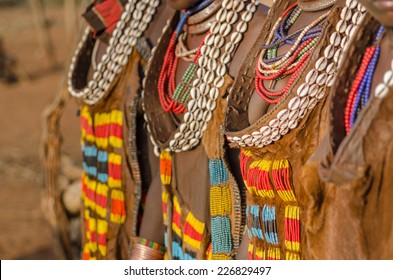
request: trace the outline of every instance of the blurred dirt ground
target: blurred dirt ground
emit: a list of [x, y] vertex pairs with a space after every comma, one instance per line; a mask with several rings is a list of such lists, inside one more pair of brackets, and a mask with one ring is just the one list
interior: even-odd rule
[[[22, 6], [0, 7], [0, 38], [2, 38], [7, 55], [13, 56], [17, 62], [16, 72], [20, 80], [17, 84], [7, 85], [0, 82], [0, 259], [59, 259], [63, 258], [60, 248], [52, 231], [43, 216], [40, 204], [40, 197], [43, 185], [40, 157], [40, 142], [42, 130], [42, 113], [44, 109], [53, 99], [60, 85], [61, 78], [65, 76], [63, 70], [52, 70], [38, 39], [33, 24], [31, 11], [28, 5]], [[73, 46], [69, 39], [65, 37], [64, 17], [62, 7], [58, 5], [48, 5], [47, 10], [47, 16], [50, 21], [52, 38], [55, 46], [56, 57], [61, 65], [66, 65]], [[80, 155], [78, 119], [76, 115], [77, 105], [72, 101], [67, 107], [61, 123], [64, 141], [63, 152], [79, 163]]]

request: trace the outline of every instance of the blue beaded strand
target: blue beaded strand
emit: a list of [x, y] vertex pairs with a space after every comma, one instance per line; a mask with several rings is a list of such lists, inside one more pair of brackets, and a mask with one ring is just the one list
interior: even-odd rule
[[351, 128], [352, 128], [360, 111], [364, 108], [369, 101], [372, 83], [376, 68], [379, 59], [381, 48], [379, 41], [381, 40], [384, 29], [385, 28], [381, 25], [378, 30], [375, 40], [375, 43], [378, 44], [371, 60], [363, 77], [359, 87], [356, 93], [356, 97], [351, 114], [350, 119], [350, 124]]

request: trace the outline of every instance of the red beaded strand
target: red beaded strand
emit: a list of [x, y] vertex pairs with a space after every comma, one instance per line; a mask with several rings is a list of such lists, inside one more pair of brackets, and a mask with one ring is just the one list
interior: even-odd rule
[[[180, 114], [184, 113], [186, 110], [185, 106], [177, 102], [173, 99], [173, 95], [176, 89], [176, 77], [178, 62], [178, 58], [175, 54], [175, 52], [177, 41], [177, 34], [174, 32], [170, 41], [165, 55], [163, 64], [160, 73], [158, 81], [158, 90], [160, 103], [164, 111], [167, 112], [172, 111], [173, 113]], [[196, 64], [201, 54], [201, 49], [204, 44], [204, 38], [198, 47], [197, 52], [192, 62]], [[210, 33], [208, 33], [204, 36], [206, 36]]]
[[348, 133], [350, 130], [351, 125], [350, 123], [350, 119], [352, 111], [353, 105], [355, 101], [357, 91], [365, 74], [367, 70], [367, 68], [373, 56], [376, 49], [376, 45], [371, 47], [367, 48], [360, 67], [355, 79], [353, 83], [348, 97], [347, 104], [345, 110], [345, 114], [344, 119], [346, 132]]
[[[303, 56], [295, 66], [290, 69], [288, 68], [295, 60], [300, 52], [309, 45], [309, 43], [314, 39], [310, 39], [305, 41], [301, 46], [294, 54], [291, 58], [277, 73], [271, 76], [266, 76], [256, 70], [255, 86], [258, 94], [262, 99], [270, 104], [275, 104], [284, 98], [285, 94], [291, 87], [304, 67], [310, 56], [310, 53], [308, 52]], [[281, 76], [287, 76], [291, 75], [289, 80], [285, 87], [281, 90], [276, 92], [272, 92], [266, 89], [263, 83], [264, 80], [273, 80]], [[281, 96], [275, 100], [271, 97]], [[258, 68], [258, 61], [256, 66]]]

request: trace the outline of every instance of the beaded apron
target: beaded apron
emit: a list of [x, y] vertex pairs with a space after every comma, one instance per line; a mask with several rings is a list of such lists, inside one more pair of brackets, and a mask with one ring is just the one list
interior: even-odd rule
[[[242, 40], [243, 34], [247, 29], [247, 25], [256, 10], [256, 1], [224, 0], [210, 29], [210, 33], [205, 39], [198, 62], [196, 74], [190, 92], [191, 97], [187, 104], [187, 111], [180, 126], [176, 126], [170, 114], [162, 111], [157, 95], [157, 86], [158, 74], [154, 73], [157, 69], [151, 68], [146, 76], [149, 82], [145, 84], [144, 104], [149, 130], [152, 136], [152, 141], [160, 151], [161, 175], [163, 187], [162, 200], [166, 235], [167, 257], [171, 259], [232, 259], [239, 246], [242, 223], [241, 195], [238, 187], [225, 162], [224, 140], [220, 134], [219, 128], [223, 120], [225, 101], [223, 97], [227, 87], [231, 82], [227, 73], [227, 68], [238, 45]], [[180, 191], [191, 186], [181, 185], [177, 186], [179, 178], [173, 164], [175, 158], [179, 157], [183, 153], [191, 153], [193, 149], [204, 155], [207, 165], [203, 172], [208, 172], [210, 180], [198, 187], [202, 192], [210, 185], [210, 216], [208, 205], [204, 211], [204, 220], [197, 219], [196, 215], [188, 205], [190, 201], [183, 201], [179, 196]], [[168, 24], [149, 65], [162, 65], [165, 51], [178, 20], [176, 16]], [[191, 173], [198, 176], [194, 169]], [[205, 160], [201, 166], [205, 167]]]
[[[136, 77], [139, 63], [144, 61], [136, 50], [135, 50], [126, 69], [129, 75], [122, 75], [103, 106], [82, 106], [80, 119], [81, 123], [81, 140], [83, 156], [82, 193], [83, 206], [84, 234], [83, 259], [126, 259], [131, 236], [136, 236], [138, 227], [138, 215], [140, 211], [140, 204], [146, 185], [142, 185], [141, 172], [136, 152], [136, 114], [137, 106], [125, 106], [129, 101], [138, 102], [137, 93], [127, 89], [131, 83], [129, 77]], [[130, 142], [126, 141], [128, 131], [131, 135]]]
[[[92, 51], [95, 42], [88, 28], [79, 44], [71, 63], [69, 74], [69, 91], [73, 96], [82, 100], [81, 117], [83, 164], [82, 189], [83, 207], [83, 259], [124, 259], [128, 258], [130, 238], [137, 235], [138, 227], [138, 217], [145, 187], [149, 184], [148, 180], [141, 177], [141, 171], [146, 171], [146, 166], [140, 166], [137, 154], [137, 114], [139, 99], [137, 91], [140, 87], [140, 73], [139, 68], [145, 65], [148, 54], [146, 50], [146, 41], [141, 37], [154, 15], [159, 4], [159, 0], [146, 0], [140, 1], [128, 0], [123, 13], [114, 30], [106, 52], [94, 73], [92, 81], [87, 81], [86, 76], [90, 67]], [[138, 131], [138, 137], [144, 133]]]
[[[305, 69], [292, 86], [287, 94], [277, 105], [254, 124], [250, 126], [248, 122], [248, 104], [254, 91], [253, 82], [256, 72], [247, 65], [254, 65], [259, 53], [259, 45], [266, 37], [260, 37], [242, 68], [229, 96], [229, 104], [226, 115], [224, 132], [232, 143], [241, 147], [241, 165], [242, 175], [248, 190], [247, 195], [247, 218], [246, 233], [249, 238], [248, 255], [249, 259], [301, 259], [309, 257], [305, 245], [307, 241], [302, 226], [306, 221], [307, 204], [304, 189], [315, 182], [304, 174], [307, 161], [314, 152], [324, 132], [323, 121], [326, 111], [326, 94], [333, 82], [337, 67], [340, 63], [343, 50], [363, 18], [364, 8], [355, 1], [338, 1], [332, 9], [324, 26], [324, 34], [317, 44]], [[271, 11], [275, 10], [275, 15], [270, 14], [266, 22], [262, 36], [267, 33], [280, 14], [294, 1], [275, 1]], [[313, 174], [318, 171], [312, 170]]]

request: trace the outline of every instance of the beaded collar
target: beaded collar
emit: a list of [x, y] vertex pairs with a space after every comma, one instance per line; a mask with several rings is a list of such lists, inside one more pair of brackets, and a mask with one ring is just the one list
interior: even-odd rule
[[[341, 62], [343, 50], [347, 47], [347, 43], [353, 36], [356, 30], [363, 19], [366, 9], [355, 0], [346, 0], [346, 4], [341, 10], [340, 15], [340, 19], [336, 25], [335, 30], [329, 37], [329, 43], [323, 52], [323, 56], [316, 60], [315, 64], [307, 74], [304, 82], [290, 95], [285, 98], [273, 109], [271, 113], [264, 116], [255, 124], [241, 131], [230, 131], [228, 128], [228, 117], [235, 109], [231, 108], [227, 111], [225, 133], [229, 141], [237, 144], [241, 147], [254, 147], [262, 148], [279, 140], [291, 130], [297, 127], [302, 119], [310, 112], [314, 109], [318, 102], [324, 98], [326, 92], [326, 88], [332, 86], [338, 66]], [[237, 134], [244, 134], [238, 137]], [[229, 98], [233, 98], [233, 93]]]
[[74, 70], [79, 62], [79, 56], [82, 49], [86, 44], [91, 33], [89, 28], [86, 28], [82, 39], [79, 43], [71, 62], [68, 74], [68, 89], [71, 95], [81, 100], [88, 105], [95, 105], [108, 91], [117, 77], [122, 71], [128, 60], [129, 56], [137, 42], [147, 28], [153, 17], [161, 0], [128, 0], [123, 13], [114, 30], [105, 54], [102, 57], [102, 61], [97, 65], [97, 69], [94, 72], [92, 80], [88, 81], [84, 88], [76, 88], [75, 85], [76, 74]]
[[[245, 0], [224, 0], [219, 11], [217, 12], [215, 21], [210, 28], [210, 34], [205, 37], [197, 63], [196, 77], [193, 82], [190, 92], [190, 99], [187, 104], [187, 111], [184, 115], [183, 121], [169, 139], [168, 144], [164, 143], [158, 143], [152, 133], [148, 119], [148, 128], [150, 132], [152, 141], [155, 146], [177, 152], [188, 151], [198, 145], [206, 130], [208, 122], [212, 119], [213, 113], [216, 107], [219, 96], [220, 89], [224, 84], [228, 66], [231, 61], [235, 51], [242, 40], [258, 4], [256, 0], [247, 1]], [[146, 111], [145, 118], [149, 119], [149, 112]], [[169, 22], [167, 26], [164, 30], [165, 33], [170, 26]], [[146, 74], [144, 84], [144, 89], [146, 84]], [[150, 61], [148, 69], [152, 66]]]

